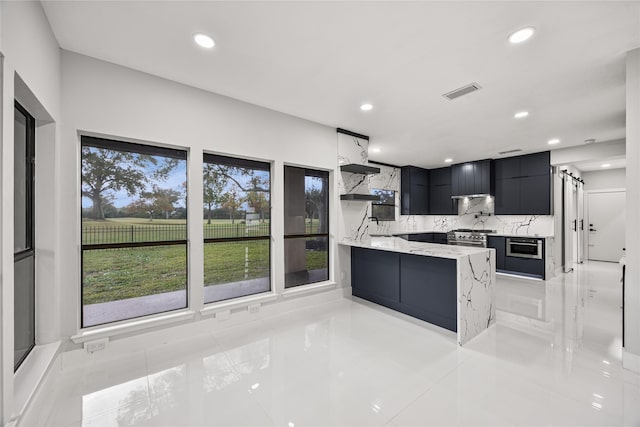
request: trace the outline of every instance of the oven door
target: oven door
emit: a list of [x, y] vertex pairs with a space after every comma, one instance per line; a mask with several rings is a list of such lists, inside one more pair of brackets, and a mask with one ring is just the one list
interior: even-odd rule
[[513, 238], [507, 238], [506, 241], [507, 256], [534, 259], [542, 259], [542, 239]]

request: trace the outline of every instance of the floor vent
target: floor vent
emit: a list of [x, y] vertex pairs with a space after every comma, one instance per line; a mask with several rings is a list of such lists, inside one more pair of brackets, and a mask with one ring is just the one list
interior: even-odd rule
[[452, 100], [476, 91], [482, 87], [477, 83], [471, 83], [447, 93], [443, 95], [446, 99]]
[[500, 152], [497, 154], [502, 155], [509, 154], [513, 153], [520, 152], [523, 150], [521, 149], [512, 149], [514, 150], [509, 150]]

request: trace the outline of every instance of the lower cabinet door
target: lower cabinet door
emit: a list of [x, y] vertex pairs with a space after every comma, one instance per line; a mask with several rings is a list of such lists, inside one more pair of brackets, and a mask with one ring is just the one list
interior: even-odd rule
[[537, 277], [544, 278], [545, 270], [544, 259], [534, 259], [506, 256], [505, 259], [505, 270], [511, 271], [516, 273], [525, 274]]
[[352, 290], [353, 295], [381, 304], [394, 306], [398, 304], [400, 294], [399, 283], [399, 253], [353, 247], [351, 248]]
[[457, 277], [456, 260], [415, 255], [400, 254], [400, 302], [403, 312], [426, 321], [453, 331], [457, 330]]
[[487, 246], [496, 250], [496, 269], [501, 270], [505, 270], [506, 268], [505, 262], [506, 250], [505, 244], [506, 240], [504, 236], [489, 236], [488, 239]]

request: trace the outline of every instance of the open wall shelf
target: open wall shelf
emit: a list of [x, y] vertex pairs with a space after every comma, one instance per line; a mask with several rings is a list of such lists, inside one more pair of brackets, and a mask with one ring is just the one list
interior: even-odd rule
[[378, 201], [380, 200], [380, 196], [376, 195], [368, 194], [342, 194], [340, 197], [341, 200], [360, 201]]
[[380, 173], [380, 168], [365, 165], [361, 164], [349, 164], [340, 166], [340, 171], [345, 172], [368, 175], [369, 174], [376, 174]]

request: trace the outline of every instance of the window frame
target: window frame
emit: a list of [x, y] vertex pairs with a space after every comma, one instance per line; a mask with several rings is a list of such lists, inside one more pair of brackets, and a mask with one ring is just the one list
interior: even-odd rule
[[[189, 260], [190, 256], [188, 204], [189, 180], [189, 167], [190, 153], [188, 149], [183, 147], [168, 147], [149, 143], [133, 142], [124, 138], [113, 138], [81, 133], [79, 137], [79, 199], [78, 199], [80, 239], [79, 246], [80, 254], [79, 285], [80, 283], [79, 302], [80, 309], [79, 326], [79, 331], [89, 331], [137, 321], [141, 319], [161, 316], [189, 309], [190, 305], [190, 287]], [[109, 243], [93, 244], [83, 244], [83, 230], [82, 185], [83, 181], [82, 166], [82, 150], [85, 146], [102, 149], [110, 149], [137, 154], [152, 155], [174, 158], [185, 161], [185, 180], [186, 186], [185, 205], [187, 209], [187, 214], [185, 218], [185, 239], [151, 241], [147, 242]], [[183, 244], [185, 252], [185, 306], [174, 309], [120, 319], [88, 326], [84, 326], [84, 310], [83, 295], [84, 273], [84, 250], [97, 250], [148, 247], [179, 246]], [[185, 153], [178, 156], [174, 153]], [[133, 149], [122, 148], [128, 146]], [[84, 143], [88, 140], [92, 143]], [[125, 301], [125, 299], [115, 301]]]
[[[25, 225], [26, 229], [25, 242], [25, 249], [18, 252], [14, 252], [14, 260], [13, 267], [15, 271], [15, 264], [28, 258], [33, 258], [33, 268], [32, 293], [34, 297], [33, 303], [32, 320], [32, 335], [34, 339], [30, 346], [17, 362], [14, 358], [14, 372], [18, 370], [35, 347], [36, 335], [36, 283], [35, 279], [36, 267], [35, 234], [35, 143], [36, 121], [35, 117], [28, 112], [17, 100], [14, 100], [14, 115], [16, 110], [25, 117], [26, 121], [25, 127], [26, 131], [25, 164], [25, 177], [26, 182], [25, 195]], [[15, 144], [14, 140], [11, 144]]]
[[[203, 271], [205, 268], [205, 262], [204, 257], [205, 245], [210, 244], [249, 241], [256, 241], [267, 240], [269, 244], [268, 255], [268, 261], [269, 271], [267, 276], [269, 280], [269, 289], [265, 291], [259, 292], [213, 301], [206, 301], [204, 294], [204, 289], [208, 288], [204, 280], [204, 275], [202, 284], [203, 292], [202, 304], [205, 308], [214, 306], [217, 304], [227, 304], [235, 300], [263, 294], [270, 294], [274, 292], [273, 267], [273, 219], [272, 214], [273, 206], [272, 202], [273, 186], [273, 162], [271, 161], [252, 159], [225, 154], [204, 152], [202, 161], [203, 167], [202, 179], [204, 180], [204, 164], [208, 163], [243, 168], [251, 168], [255, 170], [267, 171], [269, 174], [269, 223], [268, 235], [263, 236], [224, 237], [216, 238], [208, 238], [203, 235], [203, 243], [202, 249], [203, 255]], [[205, 219], [203, 216], [203, 233], [204, 235], [204, 223]]]
[[[397, 198], [397, 191], [388, 189], [378, 188], [372, 188], [371, 191], [373, 192], [377, 190], [380, 191], [392, 191], [393, 193], [394, 203], [382, 203], [378, 201], [372, 201], [371, 206], [371, 216], [382, 222], [396, 221], [396, 213], [395, 209], [397, 206], [395, 202]], [[385, 206], [393, 208], [393, 219], [380, 218], [374, 211], [374, 206]]]
[[[331, 190], [330, 186], [331, 180], [331, 176], [330, 171], [302, 166], [285, 164], [283, 170], [283, 183], [286, 183], [286, 172], [287, 168], [297, 169], [301, 169], [305, 171], [305, 177], [310, 176], [326, 179], [327, 187], [327, 194], [326, 215], [327, 219], [326, 228], [326, 233], [306, 233], [288, 234], [283, 231], [283, 243], [287, 240], [299, 238], [310, 238], [325, 237], [327, 240], [327, 279], [323, 280], [306, 283], [288, 287], [286, 285], [286, 272], [284, 280], [284, 290], [289, 292], [294, 289], [302, 288], [306, 286], [315, 285], [331, 280], [331, 238], [330, 234], [331, 228]], [[283, 212], [286, 212], [286, 193], [283, 202]], [[283, 265], [286, 261], [286, 250], [283, 259]], [[311, 171], [311, 175], [306, 173]]]

